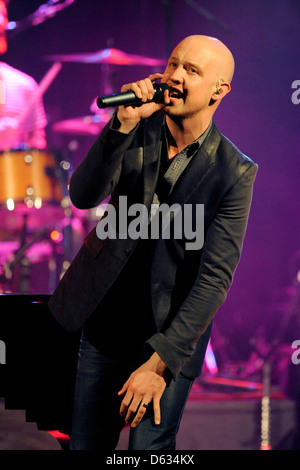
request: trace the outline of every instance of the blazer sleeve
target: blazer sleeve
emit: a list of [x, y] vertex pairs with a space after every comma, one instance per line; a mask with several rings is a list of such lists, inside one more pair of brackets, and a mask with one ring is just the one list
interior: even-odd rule
[[129, 134], [123, 134], [114, 128], [114, 118], [113, 118], [105, 127], [89, 151], [86, 157], [78, 166], [72, 175], [70, 181], [69, 192], [71, 200], [75, 207], [82, 209], [89, 209], [96, 206], [112, 193], [118, 182], [121, 174], [123, 156], [126, 151], [131, 145], [134, 138], [136, 129]]
[[203, 249], [199, 271], [193, 287], [166, 331], [157, 333], [148, 340], [149, 345], [161, 356], [174, 378], [178, 374], [186, 360], [194, 354], [196, 343], [206, 330], [218, 309], [224, 302], [232, 281], [234, 273], [240, 258], [252, 197], [252, 190], [258, 166], [252, 162], [251, 163], [223, 199], [215, 218], [208, 229]]

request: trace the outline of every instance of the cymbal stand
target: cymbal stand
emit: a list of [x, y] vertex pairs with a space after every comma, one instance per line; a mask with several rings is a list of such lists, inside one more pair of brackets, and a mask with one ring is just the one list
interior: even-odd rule
[[30, 289], [30, 271], [31, 267], [29, 259], [25, 255], [26, 251], [42, 236], [44, 235], [46, 229], [41, 230], [35, 234], [30, 242], [27, 242], [27, 238], [28, 232], [27, 222], [28, 214], [24, 214], [24, 220], [21, 234], [20, 243], [20, 248], [13, 253], [13, 258], [4, 265], [3, 270], [6, 282], [8, 282], [11, 290], [14, 270], [15, 270], [17, 266], [20, 266], [20, 278], [18, 284], [18, 293], [29, 293]]
[[260, 450], [272, 450], [271, 441], [271, 365], [270, 360], [266, 359], [263, 366], [263, 384], [261, 404], [261, 439]]

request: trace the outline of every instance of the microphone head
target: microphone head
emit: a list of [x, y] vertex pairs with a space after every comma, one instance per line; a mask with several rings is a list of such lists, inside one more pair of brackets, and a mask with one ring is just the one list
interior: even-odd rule
[[158, 103], [163, 103], [164, 101], [164, 94], [165, 90], [166, 90], [170, 91], [170, 87], [165, 83], [156, 83], [152, 86], [154, 87], [154, 91], [153, 102]]

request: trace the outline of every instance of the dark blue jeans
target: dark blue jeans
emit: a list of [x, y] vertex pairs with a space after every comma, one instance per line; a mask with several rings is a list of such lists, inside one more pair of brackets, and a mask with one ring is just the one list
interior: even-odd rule
[[[123, 397], [119, 397], [117, 393], [133, 371], [149, 358], [151, 351], [141, 351], [139, 356], [129, 365], [127, 359], [114, 359], [102, 354], [82, 336], [79, 354], [78, 368], [74, 399], [72, 432], [70, 446], [70, 450], [89, 450], [110, 451], [116, 448], [121, 431], [124, 426], [124, 420], [119, 413], [120, 405]], [[130, 428], [129, 450], [171, 450], [175, 449], [176, 436], [186, 401], [188, 397], [193, 381], [179, 374], [175, 381], [171, 379], [171, 383], [167, 386], [161, 399], [161, 425], [154, 425], [153, 411], [150, 405], [141, 422], [136, 428]]]

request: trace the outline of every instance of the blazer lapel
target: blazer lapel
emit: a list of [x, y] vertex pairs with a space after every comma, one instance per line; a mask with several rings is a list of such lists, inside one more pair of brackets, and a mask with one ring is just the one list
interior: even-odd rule
[[169, 203], [171, 204], [175, 203], [183, 204], [187, 201], [198, 186], [202, 183], [204, 179], [215, 164], [216, 151], [221, 139], [220, 133], [213, 122], [212, 128], [204, 142], [198, 151], [196, 155], [193, 156], [192, 160], [177, 181], [170, 196]]
[[162, 113], [157, 113], [150, 122], [145, 122], [144, 141], [144, 181], [144, 203], [148, 209], [152, 202], [157, 180], [158, 179], [160, 159], [161, 155], [163, 121], [164, 117]]

